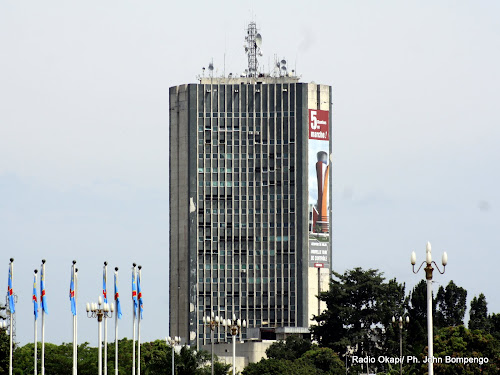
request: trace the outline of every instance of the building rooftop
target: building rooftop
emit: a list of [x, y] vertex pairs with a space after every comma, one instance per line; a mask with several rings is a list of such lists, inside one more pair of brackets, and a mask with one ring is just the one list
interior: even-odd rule
[[261, 75], [257, 77], [199, 77], [200, 84], [231, 84], [235, 85], [242, 84], [277, 84], [281, 83], [285, 84], [292, 83], [298, 83], [300, 78], [296, 76], [279, 76], [275, 77], [268, 75]]

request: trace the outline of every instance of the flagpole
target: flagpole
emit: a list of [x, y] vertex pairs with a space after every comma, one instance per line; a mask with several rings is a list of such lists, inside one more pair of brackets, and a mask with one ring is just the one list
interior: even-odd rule
[[[76, 327], [76, 319], [75, 315], [72, 315], [73, 323], [73, 349], [72, 347], [73, 353], [73, 363], [72, 374], [75, 375], [76, 375], [76, 370], [75, 372], [76, 364], [75, 366], [76, 361], [75, 354], [75, 350], [76, 330], [75, 325]], [[73, 260], [72, 271], [72, 275], [73, 281], [74, 283], [75, 273], [75, 266], [76, 262], [77, 261]], [[74, 289], [74, 284], [73, 287]]]
[[78, 341], [77, 336], [78, 338], [77, 331], [77, 307], [78, 283], [78, 275], [77, 277], [78, 268], [75, 268], [75, 319], [75, 368], [75, 375], [77, 375], [78, 371], [77, 360], [78, 362], [78, 355], [77, 351], [78, 347]]
[[[134, 290], [132, 290], [133, 301], [132, 305], [133, 309], [133, 348], [132, 352], [133, 356], [132, 363], [132, 375], [135, 375], [135, 362], [136, 358], [135, 354], [136, 344], [136, 311], [134, 299]], [[135, 266], [136, 268], [136, 263], [133, 263], [132, 273], [133, 285], [134, 288], [134, 284], [136, 275], [136, 271]]]
[[[10, 347], [9, 356], [9, 375], [12, 375], [13, 369], [12, 361], [13, 349], [13, 316], [12, 318], [13, 312], [9, 305], [10, 319], [10, 324], [9, 337], [10, 335], [9, 342], [9, 349]], [[13, 264], [14, 258], [10, 258], [10, 266], [11, 282], [13, 285]]]
[[117, 295], [117, 287], [116, 287], [118, 275], [118, 267], [115, 267], [115, 288], [114, 292], [115, 306], [115, 375], [118, 375], [118, 319], [119, 311], [117, 301], [118, 296]]
[[[105, 315], [104, 320], [104, 375], [107, 375], [107, 318]], [[104, 279], [106, 295], [104, 296], [105, 300], [105, 303], [107, 303], [107, 263], [105, 260], [104, 265]]]
[[[77, 330], [76, 325], [77, 321], [76, 318], [76, 314], [77, 313], [73, 314], [73, 364], [72, 373], [73, 375], [77, 375], [77, 364], [76, 366], [77, 358], [77, 352], [76, 348], [77, 338]], [[73, 260], [72, 264], [72, 268], [73, 292], [73, 297], [75, 301], [75, 305], [76, 307], [76, 267], [75, 269], [76, 260]], [[70, 291], [70, 299], [71, 297], [71, 289]], [[76, 312], [76, 308], [75, 307], [75, 312]]]
[[[137, 358], [138, 356], [137, 362], [138, 360], [137, 367], [137, 375], [141, 375], [141, 345], [140, 347], [141, 341], [140, 337], [141, 333], [141, 298], [139, 290], [138, 291], [138, 343], [138, 353]], [[139, 289], [139, 284], [141, 277], [141, 270], [142, 266], [140, 264], [138, 267], [138, 276], [137, 283], [137, 285]]]
[[[34, 375], [37, 375], [37, 324], [37, 316], [35, 312], [34, 313]], [[36, 291], [37, 274], [38, 270], [34, 269], [34, 294]], [[34, 304], [35, 304], [36, 300], [36, 294], [33, 295], [33, 300]], [[39, 306], [35, 305], [34, 305], [34, 310], [39, 308], [37, 307]]]
[[[41, 352], [41, 375], [45, 375], [44, 360], [45, 329], [45, 304], [43, 301], [42, 310], [42, 320], [41, 325], [42, 323], [41, 332], [41, 347], [42, 345]], [[45, 275], [45, 259], [42, 259], [41, 284], [42, 282], [42, 276], [44, 279]], [[43, 292], [44, 294], [44, 287], [42, 291], [41, 289], [40, 298], [42, 303], [44, 297]]]

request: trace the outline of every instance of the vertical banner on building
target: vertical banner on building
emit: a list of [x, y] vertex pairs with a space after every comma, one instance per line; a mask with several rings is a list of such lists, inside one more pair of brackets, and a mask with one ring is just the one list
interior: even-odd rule
[[330, 177], [329, 150], [330, 131], [329, 116], [329, 111], [325, 110], [309, 109], [308, 165], [309, 217], [309, 266], [320, 268], [325, 267], [329, 268], [331, 258], [329, 245], [330, 241], [329, 224], [329, 181]]

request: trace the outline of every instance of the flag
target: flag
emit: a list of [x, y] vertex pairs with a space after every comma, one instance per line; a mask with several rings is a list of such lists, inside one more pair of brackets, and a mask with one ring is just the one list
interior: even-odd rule
[[106, 266], [104, 266], [103, 269], [103, 293], [104, 303], [106, 303], [108, 302], [107, 297], [107, 288], [106, 271]]
[[137, 293], [135, 275], [135, 268], [133, 268], [132, 271], [132, 294], [134, 313], [134, 319], [136, 318], [137, 314], [137, 305], [138, 307], [137, 300]]
[[70, 291], [69, 295], [71, 304], [71, 311], [74, 316], [76, 316], [76, 309], [75, 292], [74, 273], [74, 264], [71, 269], [71, 276], [70, 287]]
[[140, 315], [140, 319], [144, 318], [143, 317], [143, 304], [141, 288], [141, 279], [140, 274], [141, 276], [140, 270], [138, 275], [137, 282], [137, 286], [139, 305]]
[[121, 305], [120, 303], [118, 290], [117, 281], [117, 275], [115, 272], [114, 277], [114, 296], [116, 307], [116, 312], [118, 319], [121, 319], [122, 315], [121, 309]]
[[46, 314], [48, 314], [47, 307], [46, 299], [46, 295], [44, 281], [44, 266], [43, 264], [41, 268], [40, 283], [40, 302], [42, 311]]
[[15, 313], [15, 304], [13, 291], [12, 286], [13, 282], [12, 277], [12, 262], [9, 266], [8, 285], [8, 291], [7, 296], [9, 301], [9, 305], [10, 313]]
[[32, 298], [34, 306], [34, 311], [35, 321], [38, 317], [38, 302], [37, 298], [36, 281], [36, 275], [34, 275], [33, 290], [33, 294]]

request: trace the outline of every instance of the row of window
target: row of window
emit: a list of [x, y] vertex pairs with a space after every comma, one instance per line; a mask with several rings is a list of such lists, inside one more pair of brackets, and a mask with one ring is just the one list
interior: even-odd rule
[[219, 112], [199, 112], [198, 115], [199, 118], [208, 118], [212, 117], [229, 118], [251, 118], [255, 117], [255, 118], [290, 117], [295, 117], [295, 111], [285, 111], [283, 112], [278, 110], [274, 112], [233, 112], [229, 111]]
[[[211, 264], [199, 264], [199, 270], [207, 269], [205, 270], [216, 269], [233, 269], [232, 264]], [[253, 270], [268, 269], [268, 265], [266, 264], [261, 265], [257, 264], [248, 264], [248, 269]], [[269, 264], [269, 269], [273, 270], [274, 269], [281, 269], [283, 265], [283, 269], [288, 269], [289, 264], [285, 263], [286, 264]], [[234, 268], [236, 270], [240, 270], [240, 265], [235, 263]], [[247, 264], [241, 264], [241, 269], [247, 269]], [[295, 269], [295, 264], [290, 264], [290, 269]]]
[[[232, 209], [233, 208], [215, 209], [204, 209], [206, 215], [211, 213], [215, 215], [219, 213], [221, 215], [225, 214], [229, 215], [233, 214], [240, 215], [238, 214], [246, 215], [247, 213], [251, 215], [255, 214], [259, 215], [260, 214], [288, 214], [289, 212], [288, 208], [274, 208], [256, 208], [255, 209], [251, 208], [247, 209], [245, 208], [240, 209], [236, 208]], [[199, 215], [199, 220], [203, 220], [203, 216]]]
[[[295, 277], [286, 278], [279, 278], [269, 277], [269, 278], [266, 277], [262, 278], [244, 278], [240, 281], [245, 284], [247, 283], [247, 279], [249, 284], [261, 284], [261, 283], [265, 284], [277, 282], [278, 284], [282, 282], [289, 283], [287, 282], [295, 283]], [[204, 280], [206, 284], [214, 283], [217, 282], [217, 278], [206, 278], [200, 277], [198, 280], [199, 283], [203, 283]], [[232, 279], [227, 277], [226, 282], [228, 284], [232, 284]], [[240, 282], [235, 279], [234, 283], [239, 286]]]

